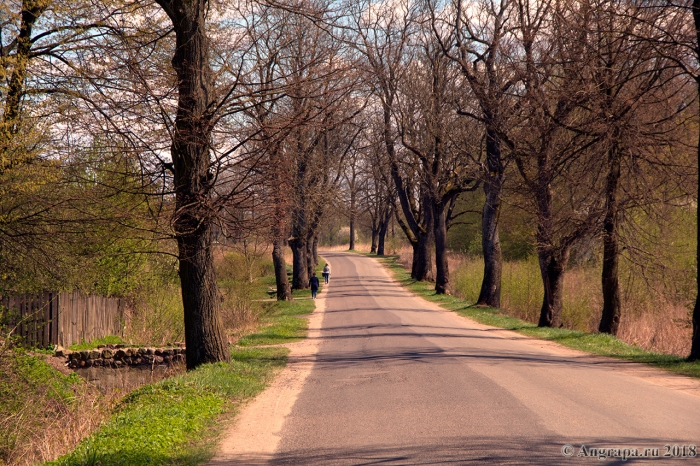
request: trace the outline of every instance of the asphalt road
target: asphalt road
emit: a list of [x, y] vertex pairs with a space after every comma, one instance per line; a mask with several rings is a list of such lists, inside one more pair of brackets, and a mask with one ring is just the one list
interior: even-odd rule
[[[662, 455], [692, 455], [695, 451], [691, 445], [700, 445], [700, 399], [697, 382], [682, 378], [666, 377], [655, 370], [639, 370], [639, 366], [590, 356], [478, 324], [415, 297], [390, 280], [388, 274], [374, 259], [347, 253], [323, 253], [332, 266], [331, 283], [328, 287], [318, 349], [312, 369], [282, 427], [274, 464], [600, 464], [592, 454], [594, 448], [634, 449], [657, 448], [660, 458], [643, 460], [608, 458], [604, 464], [700, 464], [700, 458], [669, 458]], [[564, 456], [561, 449], [570, 444], [571, 457]], [[675, 384], [684, 389], [668, 387]]]

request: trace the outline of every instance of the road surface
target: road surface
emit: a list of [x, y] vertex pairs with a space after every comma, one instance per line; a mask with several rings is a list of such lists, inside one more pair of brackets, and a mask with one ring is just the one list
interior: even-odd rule
[[[323, 295], [322, 311], [300, 356], [290, 358], [289, 378], [270, 389], [267, 405], [250, 405], [251, 419], [239, 422], [230, 435], [239, 438], [238, 444], [219, 456], [210, 464], [485, 464], [599, 464], [598, 456], [627, 456], [646, 453], [648, 460], [608, 458], [605, 464], [700, 464], [700, 451], [693, 457], [700, 442], [700, 383], [633, 364], [592, 356], [476, 323], [415, 297], [393, 282], [382, 266], [372, 258], [346, 253], [322, 253], [332, 266], [331, 284]], [[274, 430], [274, 441], [268, 441], [261, 429]], [[267, 415], [270, 427], [254, 416]], [[256, 439], [263, 447], [241, 451], [254, 444]], [[249, 440], [239, 440], [250, 430]]]

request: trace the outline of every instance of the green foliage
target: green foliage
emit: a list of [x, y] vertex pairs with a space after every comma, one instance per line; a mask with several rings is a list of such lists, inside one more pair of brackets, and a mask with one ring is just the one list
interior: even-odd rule
[[232, 350], [232, 360], [230, 364], [221, 363], [204, 365], [195, 370], [158, 383], [145, 386], [133, 392], [123, 400], [115, 413], [103, 427], [80, 444], [71, 454], [47, 464], [63, 466], [92, 464], [119, 465], [199, 464], [212, 456], [212, 438], [206, 434], [214, 428], [214, 421], [218, 415], [262, 391], [274, 372], [285, 365], [287, 350], [279, 348]]
[[91, 340], [87, 342], [84, 340], [79, 343], [75, 343], [68, 348], [73, 351], [78, 351], [94, 349], [99, 345], [113, 345], [124, 344], [126, 343], [124, 339], [118, 336], [114, 335], [109, 335], [104, 337]]
[[[448, 233], [448, 245], [450, 249], [475, 257], [482, 255], [481, 234], [481, 212], [483, 208], [484, 198], [483, 190], [465, 193], [460, 196], [455, 211], [467, 213], [459, 217]], [[509, 204], [503, 203], [499, 220], [499, 231], [502, 253], [504, 260], [524, 260], [535, 253], [533, 219], [521, 209]]]
[[143, 283], [142, 287], [138, 290], [128, 317], [125, 332], [125, 338], [130, 342], [145, 345], [161, 345], [171, 342], [184, 341], [184, 312], [179, 285], [165, 278], [155, 279]]

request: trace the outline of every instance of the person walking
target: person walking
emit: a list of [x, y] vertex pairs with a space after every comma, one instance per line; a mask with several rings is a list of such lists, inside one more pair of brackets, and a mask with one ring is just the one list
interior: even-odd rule
[[322, 275], [324, 278], [325, 283], [328, 284], [329, 282], [330, 274], [331, 272], [330, 267], [328, 263], [327, 262], [323, 269], [322, 274]]
[[314, 272], [312, 277], [310, 279], [310, 286], [312, 295], [312, 299], [316, 299], [318, 289], [319, 289], [320, 284], [319, 280], [316, 276], [316, 272]]

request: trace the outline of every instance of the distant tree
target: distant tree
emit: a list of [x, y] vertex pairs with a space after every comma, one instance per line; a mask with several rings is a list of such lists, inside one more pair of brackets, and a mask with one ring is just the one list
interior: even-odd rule
[[376, 98], [382, 138], [385, 150], [386, 166], [396, 191], [397, 204], [394, 209], [397, 220], [413, 249], [411, 276], [417, 280], [433, 280], [431, 253], [433, 242], [433, 213], [429, 206], [428, 192], [420, 181], [420, 167], [406, 165], [397, 147], [397, 132], [394, 117], [396, 110], [400, 82], [411, 60], [411, 37], [416, 33], [418, 8], [410, 2], [406, 1], [397, 4], [377, 5], [366, 2], [354, 3], [349, 14], [354, 36], [353, 44], [363, 57], [366, 79]]

